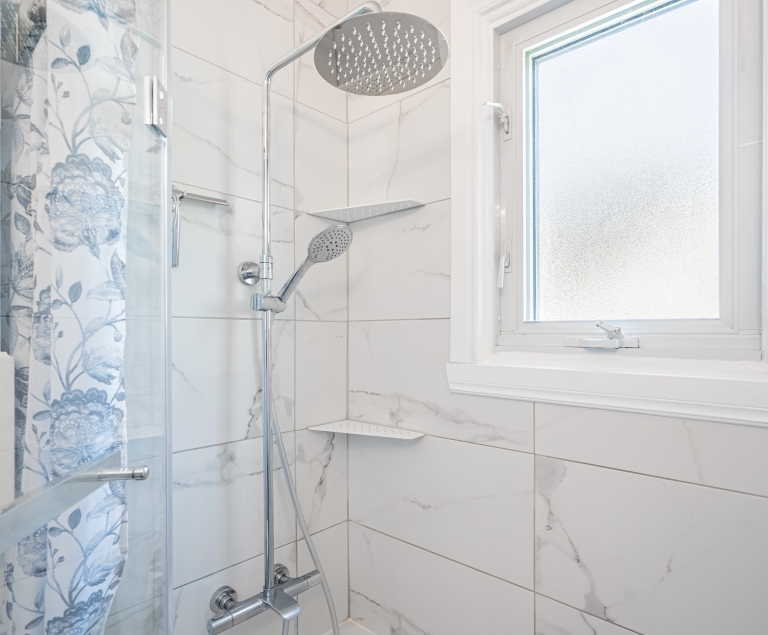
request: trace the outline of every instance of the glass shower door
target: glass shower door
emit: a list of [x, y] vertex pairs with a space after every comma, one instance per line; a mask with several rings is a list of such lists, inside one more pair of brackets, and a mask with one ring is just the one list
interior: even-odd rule
[[15, 436], [14, 502], [0, 500], [0, 564], [4, 571], [0, 597], [0, 634], [160, 635], [170, 633], [168, 371], [168, 221], [169, 215], [168, 142], [161, 128], [170, 129], [170, 121], [148, 123], [150, 107], [168, 82], [167, 0], [96, 3], [83, 0], [0, 0], [2, 119], [0, 129], [0, 166], [2, 170], [0, 349], [13, 358], [15, 385], [10, 391], [14, 413], [10, 424]]

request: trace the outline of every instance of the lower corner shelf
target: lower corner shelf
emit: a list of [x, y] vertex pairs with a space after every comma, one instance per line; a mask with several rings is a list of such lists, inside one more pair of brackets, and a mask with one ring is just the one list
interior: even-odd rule
[[309, 430], [324, 432], [390, 438], [405, 440], [411, 440], [423, 437], [425, 433], [407, 430], [386, 426], [350, 420], [345, 420], [309, 427]]

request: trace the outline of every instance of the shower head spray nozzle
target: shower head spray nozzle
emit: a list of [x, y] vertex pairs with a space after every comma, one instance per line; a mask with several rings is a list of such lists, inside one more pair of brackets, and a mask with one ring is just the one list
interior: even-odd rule
[[336, 225], [327, 228], [315, 235], [310, 242], [308, 248], [308, 259], [315, 263], [326, 262], [334, 259], [340, 256], [346, 251], [350, 244], [352, 239], [352, 232], [346, 225]]
[[344, 91], [367, 96], [391, 95], [408, 91], [423, 85], [437, 75], [449, 58], [449, 49], [446, 38], [438, 28], [422, 18], [405, 13], [383, 12], [353, 17], [332, 29], [318, 42], [314, 56], [316, 68], [323, 78], [332, 85]]
[[293, 292], [308, 269], [315, 264], [331, 261], [343, 255], [350, 246], [353, 235], [351, 230], [346, 225], [335, 225], [326, 228], [314, 236], [309, 243], [307, 257], [284, 286], [278, 295], [279, 299], [285, 302]]

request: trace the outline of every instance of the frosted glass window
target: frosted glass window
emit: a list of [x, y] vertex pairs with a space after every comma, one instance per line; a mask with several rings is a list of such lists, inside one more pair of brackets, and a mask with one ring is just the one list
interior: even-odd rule
[[530, 167], [526, 311], [527, 319], [545, 321], [564, 320], [717, 318], [719, 314], [719, 9], [717, 0], [698, 0], [673, 4], [637, 16], [616, 26], [530, 59]]

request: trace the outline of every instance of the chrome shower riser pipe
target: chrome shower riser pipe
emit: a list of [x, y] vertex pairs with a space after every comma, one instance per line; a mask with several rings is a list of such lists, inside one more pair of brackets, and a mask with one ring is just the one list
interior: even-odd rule
[[[370, 13], [379, 13], [383, 10], [378, 2], [372, 1], [363, 4], [328, 28], [307, 41], [277, 61], [266, 71], [263, 84], [262, 127], [263, 196], [262, 203], [262, 252], [260, 264], [261, 292], [264, 299], [270, 298], [273, 267], [271, 248], [271, 200], [270, 193], [271, 185], [270, 162], [271, 134], [270, 130], [271, 116], [271, 82], [276, 72], [315, 48], [325, 34], [350, 18]], [[263, 429], [264, 511], [264, 549], [265, 559], [264, 596], [269, 596], [275, 588], [274, 573], [274, 515], [273, 492], [273, 437], [269, 400], [271, 393], [270, 374], [272, 310], [266, 310], [262, 316], [262, 407]]]

